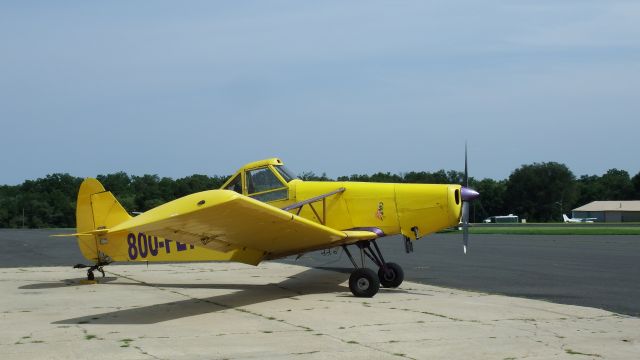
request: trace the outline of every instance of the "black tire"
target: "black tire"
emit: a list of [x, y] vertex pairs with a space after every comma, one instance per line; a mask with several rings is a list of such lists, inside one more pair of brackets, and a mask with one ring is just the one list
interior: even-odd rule
[[357, 297], [372, 297], [378, 292], [380, 285], [378, 277], [373, 270], [366, 268], [361, 268], [354, 270], [349, 279], [349, 287], [353, 295]]
[[87, 278], [89, 281], [93, 281], [95, 279], [93, 271], [88, 271], [87, 274]]
[[395, 263], [390, 262], [386, 264], [386, 271], [382, 266], [378, 271], [379, 282], [383, 287], [388, 288], [395, 288], [399, 286], [403, 282], [404, 278], [404, 274], [403, 270], [401, 266]]

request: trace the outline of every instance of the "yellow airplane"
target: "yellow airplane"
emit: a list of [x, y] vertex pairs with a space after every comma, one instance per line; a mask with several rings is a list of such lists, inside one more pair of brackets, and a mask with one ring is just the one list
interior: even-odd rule
[[[468, 240], [468, 203], [480, 195], [475, 191], [461, 185], [409, 184], [303, 181], [291, 173], [277, 157], [246, 164], [219, 189], [195, 193], [169, 202], [133, 217], [121, 205], [95, 178], [84, 179], [78, 194], [76, 214], [78, 245], [84, 257], [93, 262], [92, 266], [77, 264], [77, 268], [89, 267], [87, 274], [89, 281], [94, 279], [93, 271], [100, 271], [104, 277], [103, 266], [117, 261], [166, 262], [197, 261], [231, 261], [257, 265], [262, 261], [341, 246], [355, 268], [349, 279], [350, 290], [356, 297], [373, 297], [381, 287], [398, 287], [404, 279], [402, 268], [397, 264], [385, 261], [376, 242], [379, 237], [398, 234], [404, 235], [407, 253], [412, 251], [412, 241], [431, 233], [463, 223], [463, 237], [465, 254]], [[356, 245], [360, 252], [360, 262], [355, 261], [347, 245]], [[365, 257], [370, 259], [379, 269], [377, 273], [366, 267]]]

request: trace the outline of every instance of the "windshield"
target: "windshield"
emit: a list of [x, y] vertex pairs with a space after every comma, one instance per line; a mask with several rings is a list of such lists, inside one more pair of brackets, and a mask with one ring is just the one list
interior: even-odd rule
[[284, 200], [288, 198], [288, 188], [277, 177], [274, 172], [267, 167], [263, 168], [255, 169], [246, 172], [247, 191], [250, 197], [260, 201], [266, 202], [278, 200]]
[[269, 168], [261, 168], [252, 170], [246, 172], [247, 192], [250, 194], [262, 192], [276, 189], [284, 187], [285, 185], [281, 183], [278, 179]]
[[287, 183], [292, 180], [298, 177], [291, 171], [284, 166], [282, 165], [277, 165], [279, 166], [274, 166], [274, 167]]

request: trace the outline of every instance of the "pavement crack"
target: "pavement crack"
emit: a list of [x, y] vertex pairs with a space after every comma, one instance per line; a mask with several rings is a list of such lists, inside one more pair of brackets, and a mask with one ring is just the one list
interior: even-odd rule
[[602, 355], [598, 354], [587, 353], [583, 353], [578, 351], [573, 350], [569, 348], [563, 348], [564, 352], [570, 355], [577, 355], [588, 356], [593, 357], [602, 358]]
[[322, 335], [346, 344], [356, 345], [375, 351], [396, 357], [413, 360], [419, 360], [411, 357], [403, 353], [395, 353], [381, 349], [377, 348], [373, 346], [352, 340], [346, 340], [336, 336], [329, 334], [322, 334]]
[[482, 322], [478, 320], [472, 320], [462, 319], [451, 316], [446, 315], [427, 311], [423, 311], [405, 308], [391, 308], [391, 309], [420, 314], [428, 315], [436, 317], [438, 317], [457, 322], [466, 322], [482, 324]]
[[136, 345], [137, 346], [132, 346], [133, 348], [137, 350], [143, 355], [148, 356], [153, 359], [162, 360], [166, 360], [163, 358], [161, 358], [147, 352], [141, 347]]

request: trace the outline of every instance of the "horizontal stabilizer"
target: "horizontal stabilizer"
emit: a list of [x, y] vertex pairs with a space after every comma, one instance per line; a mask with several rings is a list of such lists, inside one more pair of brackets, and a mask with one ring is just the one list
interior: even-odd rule
[[68, 237], [85, 236], [89, 236], [102, 235], [106, 234], [109, 230], [110, 229], [106, 229], [102, 228], [104, 229], [98, 229], [86, 232], [80, 233], [63, 234], [59, 234], [49, 235], [52, 237]]

